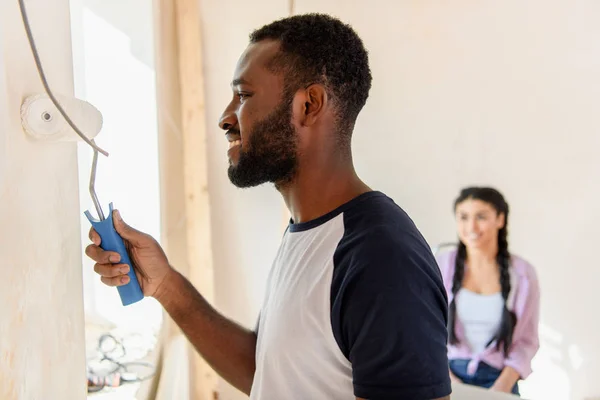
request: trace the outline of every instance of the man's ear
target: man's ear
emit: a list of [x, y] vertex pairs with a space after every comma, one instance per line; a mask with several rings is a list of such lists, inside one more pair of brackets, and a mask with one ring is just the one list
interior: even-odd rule
[[319, 84], [313, 84], [302, 90], [302, 95], [299, 97], [303, 103], [301, 107], [302, 112], [299, 116], [300, 122], [302, 126], [311, 126], [322, 116], [328, 105], [328, 94], [323, 85]]

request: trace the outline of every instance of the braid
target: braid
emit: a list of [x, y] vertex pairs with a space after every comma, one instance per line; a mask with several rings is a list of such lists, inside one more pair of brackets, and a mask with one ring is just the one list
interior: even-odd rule
[[464, 265], [466, 257], [466, 247], [462, 241], [459, 241], [459, 243], [455, 263], [455, 272], [454, 272], [452, 288], [453, 299], [449, 306], [449, 316], [448, 320], [449, 330], [449, 342], [452, 344], [457, 344], [458, 342], [455, 331], [455, 323], [457, 310], [456, 309], [456, 301], [455, 303], [456, 295], [461, 288], [464, 275]]
[[511, 287], [510, 282], [509, 270], [510, 262], [510, 255], [508, 251], [507, 232], [506, 224], [502, 229], [499, 230], [498, 239], [498, 247], [497, 262], [500, 268], [500, 277], [501, 289], [504, 300], [506, 301], [510, 292]]
[[497, 350], [500, 350], [501, 346], [506, 356], [511, 348], [514, 329], [516, 322], [516, 315], [508, 309], [507, 302], [511, 287], [509, 268], [510, 268], [510, 254], [508, 250], [507, 231], [506, 222], [505, 225], [499, 232], [498, 237], [498, 248], [497, 261], [499, 268], [501, 289], [504, 300], [504, 307], [500, 326], [498, 332], [492, 340], [497, 340]]

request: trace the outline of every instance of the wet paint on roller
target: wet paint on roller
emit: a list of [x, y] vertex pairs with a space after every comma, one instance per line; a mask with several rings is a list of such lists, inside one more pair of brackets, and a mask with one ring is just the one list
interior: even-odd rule
[[[0, 272], [0, 389], [0, 400], [86, 399], [84, 328], [79, 204], [78, 200], [77, 151], [75, 143], [34, 142], [26, 136], [20, 124], [20, 106], [26, 97], [43, 92], [21, 21], [17, 2], [2, 1], [0, 5]], [[68, 96], [73, 93], [68, 0], [28, 0], [26, 4], [39, 52], [54, 91]]]

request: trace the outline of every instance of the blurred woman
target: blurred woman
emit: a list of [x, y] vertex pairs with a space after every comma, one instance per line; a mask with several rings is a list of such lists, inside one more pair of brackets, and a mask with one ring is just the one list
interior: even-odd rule
[[463, 188], [454, 204], [459, 242], [457, 249], [437, 255], [437, 259], [442, 273], [449, 301], [449, 367], [452, 380], [513, 394], [519, 395], [518, 380], [527, 378], [531, 372], [531, 362], [539, 347], [538, 329], [540, 296], [538, 281], [534, 268], [522, 258], [509, 252], [507, 230], [509, 207], [502, 194], [493, 188], [479, 187]]

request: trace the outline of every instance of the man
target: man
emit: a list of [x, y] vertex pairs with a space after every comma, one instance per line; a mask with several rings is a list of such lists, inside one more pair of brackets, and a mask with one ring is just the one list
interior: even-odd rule
[[[233, 95], [219, 122], [229, 142], [229, 178], [237, 187], [251, 187], [271, 181], [283, 197], [292, 216], [271, 271], [256, 331], [249, 331], [216, 312], [181, 274], [172, 268], [156, 240], [126, 225], [115, 211], [115, 228], [128, 244], [144, 295], [156, 297], [205, 359], [222, 377], [255, 400], [416, 399], [449, 399], [450, 387], [447, 354], [447, 299], [438, 268], [429, 247], [409, 217], [384, 194], [372, 190], [358, 178], [353, 166], [350, 142], [355, 120], [366, 101], [372, 80], [365, 48], [352, 28], [329, 16], [313, 14], [290, 17], [267, 25], [252, 33], [249, 45], [238, 62], [232, 84]], [[116, 286], [127, 283], [128, 266], [119, 263], [118, 254], [101, 251], [99, 237], [92, 229], [87, 254], [97, 262], [95, 270], [106, 285]]]

